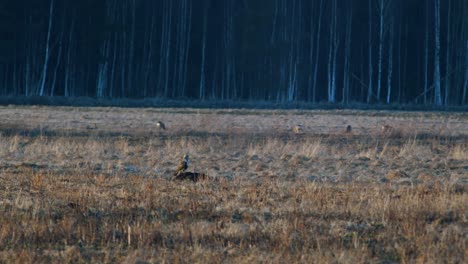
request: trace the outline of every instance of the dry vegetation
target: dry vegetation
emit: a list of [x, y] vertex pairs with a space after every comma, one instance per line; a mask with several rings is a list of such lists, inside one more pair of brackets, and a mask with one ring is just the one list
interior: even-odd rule
[[[467, 254], [468, 114], [450, 113], [330, 111], [277, 111], [221, 110], [17, 107], [0, 107], [0, 262], [27, 263], [97, 262], [102, 263], [152, 263], [156, 262], [227, 263], [465, 263]], [[179, 161], [186, 152], [191, 156], [190, 171], [206, 173], [210, 178], [198, 183], [169, 181], [170, 176]], [[168, 130], [159, 130], [155, 124], [159, 120], [164, 121]], [[392, 125], [391, 131], [380, 131], [384, 124]], [[344, 133], [348, 124], [353, 125], [352, 133]], [[303, 127], [301, 133], [293, 133], [296, 125]]]

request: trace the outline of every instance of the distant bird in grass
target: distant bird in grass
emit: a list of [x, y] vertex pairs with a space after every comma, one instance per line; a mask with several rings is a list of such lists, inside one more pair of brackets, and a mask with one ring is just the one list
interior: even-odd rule
[[352, 126], [350, 125], [349, 124], [346, 128], [346, 133], [351, 133], [352, 131]]
[[178, 166], [175, 171], [174, 176], [177, 176], [182, 173], [186, 171], [189, 165], [189, 157], [188, 155], [184, 155], [183, 160], [181, 160]]
[[158, 128], [159, 127], [161, 129], [165, 130], [166, 129], [165, 125], [162, 121], [158, 121], [156, 124]]
[[383, 125], [381, 128], [382, 133], [386, 133], [385, 134], [389, 133], [393, 131], [393, 127], [389, 125]]
[[299, 125], [295, 125], [292, 130], [294, 130], [292, 131], [296, 134], [300, 134], [303, 133], [303, 128], [301, 124], [297, 124]]

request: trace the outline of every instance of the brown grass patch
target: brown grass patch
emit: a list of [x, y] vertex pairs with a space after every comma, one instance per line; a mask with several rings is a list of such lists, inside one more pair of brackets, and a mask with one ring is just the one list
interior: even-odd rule
[[[412, 120], [410, 131], [429, 130], [442, 116], [368, 113], [363, 117], [330, 112], [221, 112], [185, 109], [183, 113], [171, 113], [175, 109], [111, 109], [25, 108], [11, 109], [3, 109], [8, 124], [4, 124], [0, 141], [0, 262], [16, 263], [117, 262], [143, 262], [248, 263], [257, 262], [280, 263], [359, 263], [368, 262], [395, 263], [462, 263], [466, 257], [467, 160], [466, 156], [467, 136], [462, 126], [468, 124], [466, 115], [450, 116], [451, 133], [442, 135], [435, 131], [421, 136], [416, 133], [402, 132], [395, 136], [382, 135], [377, 124]], [[207, 179], [196, 183], [189, 181], [172, 181], [170, 177], [180, 158], [188, 152], [191, 158], [189, 171], [210, 175]], [[28, 112], [32, 119], [19, 121], [20, 129], [9, 119], [9, 115], [26, 117]], [[40, 134], [30, 132], [38, 125], [35, 120], [46, 123], [49, 128]], [[184, 127], [168, 120], [170, 116], [193, 121]], [[159, 120], [165, 120], [166, 131], [148, 129]], [[297, 123], [304, 124], [304, 131], [297, 135], [289, 129]], [[343, 124], [353, 123], [353, 134], [343, 134]], [[275, 128], [278, 119], [284, 118], [291, 126]], [[97, 129], [85, 130], [89, 122], [97, 122]], [[318, 123], [308, 122], [309, 116]]]

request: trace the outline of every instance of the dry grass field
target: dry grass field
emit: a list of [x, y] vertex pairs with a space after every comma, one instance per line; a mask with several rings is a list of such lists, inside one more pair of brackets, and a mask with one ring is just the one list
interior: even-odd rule
[[[239, 110], [120, 108], [33, 107], [0, 106], [0, 263], [221, 263], [466, 263], [468, 230], [467, 213], [468, 197], [468, 113], [360, 111]], [[209, 178], [199, 182], [169, 180], [183, 154], [190, 154], [189, 171], [208, 174]], [[166, 124], [166, 130], [160, 130], [155, 124], [160, 120]], [[352, 132], [346, 133], [346, 125], [352, 125]]]

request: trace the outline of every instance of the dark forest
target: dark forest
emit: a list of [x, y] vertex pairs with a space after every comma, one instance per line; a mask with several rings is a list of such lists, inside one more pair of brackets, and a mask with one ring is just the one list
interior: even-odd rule
[[84, 0], [76, 1], [54, 0], [0, 0], [0, 96], [25, 96], [119, 98], [165, 98], [195, 100], [298, 102], [345, 104], [359, 103], [380, 104], [412, 104], [436, 106], [468, 105], [468, 0], [458, 0], [222, 0]]

